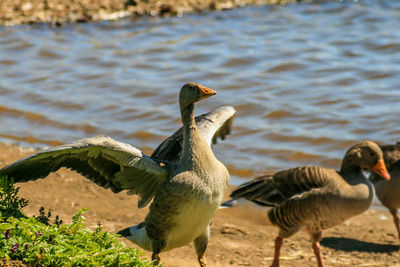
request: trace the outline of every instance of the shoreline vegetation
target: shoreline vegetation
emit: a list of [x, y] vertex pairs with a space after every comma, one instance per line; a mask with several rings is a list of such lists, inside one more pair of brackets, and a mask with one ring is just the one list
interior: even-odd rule
[[44, 207], [40, 208], [38, 216], [27, 217], [21, 210], [27, 206], [29, 201], [19, 197], [18, 193], [20, 188], [16, 187], [12, 178], [0, 177], [0, 234], [0, 266], [7, 266], [89, 266], [122, 266], [128, 263], [132, 266], [143, 267], [153, 267], [153, 263], [145, 259], [143, 253], [134, 248], [128, 248], [119, 241], [119, 237], [111, 233], [102, 231], [100, 222], [94, 232], [87, 228], [82, 214], [88, 211], [84, 208], [73, 215], [71, 224], [64, 224], [57, 214], [54, 220], [50, 211], [46, 213]]
[[107, 20], [115, 20], [127, 17], [154, 16], [180, 16], [186, 13], [195, 13], [218, 10], [225, 10], [252, 5], [259, 5], [278, 4], [280, 5], [301, 2], [301, 0], [66, 0], [62, 1], [52, 0], [2, 0], [0, 3], [0, 25], [5, 26], [13, 26], [21, 24], [48, 23], [53, 26], [60, 26], [66, 23], [87, 22]]

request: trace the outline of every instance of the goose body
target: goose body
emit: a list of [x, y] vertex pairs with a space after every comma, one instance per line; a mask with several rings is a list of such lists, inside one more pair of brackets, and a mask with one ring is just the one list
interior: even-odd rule
[[390, 212], [393, 218], [394, 223], [398, 234], [398, 238], [400, 239], [400, 220], [398, 216], [398, 210], [400, 207], [400, 143], [393, 145], [381, 145], [386, 165], [389, 172], [392, 178], [388, 181], [384, 179], [377, 174], [371, 173], [370, 179], [374, 185], [377, 197], [381, 201], [382, 205], [386, 207]]
[[[150, 211], [145, 220], [145, 228], [135, 226], [129, 229], [129, 235], [123, 234], [143, 248], [149, 250], [154, 250], [150, 241], [159, 239], [165, 241], [165, 245], [160, 252], [183, 246], [203, 235], [209, 236], [209, 225], [216, 210], [222, 202], [223, 194], [229, 180], [229, 176], [225, 166], [212, 155], [215, 159], [208, 161], [202, 161], [201, 164], [195, 162], [180, 164], [183, 167], [172, 170], [167, 183], [159, 188], [150, 207]], [[203, 159], [208, 157], [203, 156], [199, 156], [195, 161]], [[209, 173], [215, 173], [211, 177]], [[218, 173], [214, 171], [218, 169]]]
[[[303, 228], [308, 232], [313, 234], [340, 224], [351, 217], [361, 213], [369, 208], [373, 199], [373, 186], [360, 174], [352, 178], [352, 184], [344, 180], [342, 176], [332, 169], [317, 167], [301, 167], [278, 173], [272, 177], [275, 183], [280, 183], [278, 187], [280, 191], [290, 191], [293, 186], [299, 187], [304, 192], [298, 193], [291, 193], [295, 195], [277, 204], [277, 206], [268, 213], [269, 218], [272, 223], [278, 226], [290, 235], [294, 230]], [[289, 188], [282, 182], [288, 177], [293, 177]], [[316, 178], [310, 184], [312, 176]], [[261, 179], [268, 179], [268, 177], [261, 177]]]
[[[223, 164], [217, 160], [209, 147], [199, 135], [193, 141], [193, 143], [203, 142], [205, 149], [190, 151], [190, 155], [183, 153], [181, 159], [178, 164], [179, 167], [172, 171], [168, 183], [161, 188], [150, 207], [150, 211], [145, 221], [148, 233], [153, 239], [163, 236], [168, 240], [166, 247], [162, 250], [167, 250], [184, 245], [188, 243], [201, 235], [207, 228], [216, 210], [222, 201], [224, 191], [229, 180], [229, 176], [227, 171]], [[159, 216], [159, 213], [175, 214], [169, 220], [164, 217]], [[213, 172], [213, 176], [209, 175]]]
[[367, 210], [372, 203], [374, 192], [373, 187], [362, 173], [362, 167], [378, 173], [387, 179], [390, 177], [384, 164], [382, 152], [378, 145], [371, 141], [365, 141], [351, 147], [347, 152], [343, 160], [341, 170], [338, 172], [332, 169], [320, 167], [299, 167], [279, 172], [273, 175], [261, 176], [240, 186], [231, 193], [231, 199], [244, 198], [259, 204], [273, 207], [268, 212], [269, 220], [275, 225], [279, 227], [279, 234], [275, 241], [275, 254], [272, 266], [279, 266], [279, 254], [284, 238], [289, 237], [302, 229], [310, 234], [314, 252], [317, 258], [318, 266], [324, 266], [321, 254], [319, 242], [321, 238], [322, 231], [340, 224], [346, 220]]
[[126, 189], [129, 194], [138, 194], [140, 198], [138, 203], [139, 209], [152, 202], [144, 222], [117, 232], [145, 249], [153, 252], [152, 257], [157, 266], [160, 262], [159, 253], [188, 244], [193, 240], [200, 265], [206, 267], [205, 252], [210, 233], [210, 222], [222, 200], [225, 189], [229, 181], [229, 173], [223, 164], [215, 158], [210, 146], [219, 138], [223, 139], [229, 132], [236, 111], [231, 107], [223, 107], [194, 119], [194, 103], [215, 94], [215, 91], [196, 83], [188, 83], [182, 87], [179, 96], [179, 102], [183, 127], [168, 138], [155, 150], [151, 156], [147, 156], [138, 149], [128, 144], [116, 141], [106, 136], [99, 136], [79, 140], [69, 144], [43, 150], [0, 169], [0, 175], [12, 176], [15, 182], [23, 182], [43, 178], [62, 167], [66, 167], [76, 171], [104, 188], [109, 188], [115, 193]]

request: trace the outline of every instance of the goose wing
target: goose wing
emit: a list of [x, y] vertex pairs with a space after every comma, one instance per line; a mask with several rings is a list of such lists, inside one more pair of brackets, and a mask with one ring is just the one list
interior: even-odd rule
[[[209, 145], [216, 143], [218, 139], [224, 140], [226, 135], [230, 134], [231, 128], [236, 111], [233, 107], [229, 106], [224, 106], [213, 111], [196, 117], [195, 119], [197, 127], [203, 137]], [[172, 162], [176, 162], [179, 160], [182, 149], [183, 131], [182, 127], [173, 134], [165, 140], [156, 148], [151, 157], [156, 159], [165, 160]]]
[[232, 192], [230, 196], [233, 199], [243, 198], [265, 206], [276, 206], [287, 200], [297, 198], [314, 191], [324, 188], [335, 180], [338, 181], [342, 180], [341, 176], [335, 171], [331, 169], [319, 167], [300, 167], [283, 171], [270, 175], [261, 176], [254, 179], [241, 185]]
[[0, 176], [5, 176], [13, 177], [15, 182], [23, 182], [43, 178], [62, 167], [69, 168], [76, 171], [97, 184], [105, 188], [109, 188], [115, 193], [126, 190], [131, 194], [138, 194], [140, 198], [138, 205], [140, 208], [145, 206], [150, 202], [161, 183], [167, 178], [168, 172], [167, 167], [147, 156], [138, 149], [128, 144], [116, 141], [109, 137], [105, 136], [95, 136], [95, 137], [79, 140], [72, 143], [43, 150], [39, 152], [15, 162], [5, 167], [0, 170]]

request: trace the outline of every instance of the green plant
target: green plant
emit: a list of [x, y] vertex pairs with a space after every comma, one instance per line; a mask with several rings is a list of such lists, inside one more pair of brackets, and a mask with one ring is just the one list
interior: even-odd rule
[[143, 253], [133, 248], [127, 248], [123, 243], [119, 242], [113, 234], [101, 231], [101, 224], [93, 231], [86, 228], [81, 214], [87, 210], [83, 209], [73, 216], [73, 222], [69, 225], [47, 225], [38, 221], [34, 218], [16, 218], [10, 217], [6, 222], [0, 223], [0, 259], [4, 258], [14, 260], [18, 259], [27, 264], [42, 266], [141, 266], [145, 267], [154, 265], [152, 263], [143, 259]]
[[28, 201], [23, 198], [19, 198], [17, 195], [19, 191], [19, 187], [15, 188], [13, 184], [14, 180], [7, 177], [1, 177], [0, 180], [0, 218], [8, 218], [10, 217], [21, 218], [26, 216], [20, 210], [24, 207], [28, 205]]
[[0, 206], [2, 214], [2, 218], [0, 218], [0, 264], [8, 264], [9, 261], [18, 260], [30, 266], [127, 266], [147, 267], [154, 266], [152, 262], [148, 261], [143, 258], [143, 253], [134, 248], [127, 248], [123, 243], [119, 242], [116, 235], [102, 231], [100, 222], [93, 232], [85, 226], [84, 220], [82, 214], [88, 210], [84, 209], [73, 215], [71, 224], [62, 224], [57, 215], [54, 224], [50, 224], [49, 221], [51, 215], [50, 211], [46, 216], [43, 206], [40, 210], [40, 214], [37, 218], [31, 217], [27, 217], [19, 210], [27, 205], [27, 201], [17, 196], [19, 188], [14, 189], [11, 180], [2, 177], [1, 181]]

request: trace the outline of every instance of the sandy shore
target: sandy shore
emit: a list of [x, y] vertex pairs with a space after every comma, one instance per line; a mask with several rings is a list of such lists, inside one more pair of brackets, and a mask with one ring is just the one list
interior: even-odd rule
[[230, 9], [248, 5], [283, 4], [297, 2], [297, 0], [65, 0], [61, 1], [53, 0], [0, 0], [0, 25], [14, 25], [30, 23], [50, 23], [53, 25], [60, 25], [70, 22], [84, 22], [106, 20], [113, 20], [129, 16], [140, 16], [144, 15], [155, 16], [159, 15], [164, 16], [176, 16], [184, 13], [205, 11]]
[[[25, 211], [28, 215], [38, 214], [38, 210], [42, 206], [52, 211], [53, 215], [59, 214], [65, 222], [70, 222], [72, 215], [85, 206], [90, 211], [85, 215], [88, 227], [95, 228], [98, 222], [102, 223], [104, 230], [114, 232], [142, 221], [147, 213], [147, 209], [137, 210], [137, 198], [123, 193], [115, 194], [96, 185], [75, 173], [64, 169], [42, 180], [20, 184], [22, 196], [31, 202]], [[249, 204], [244, 204], [238, 207], [219, 210], [216, 215], [212, 225], [212, 236], [206, 253], [210, 267], [227, 266], [267, 266], [271, 263], [273, 252], [273, 241], [277, 233], [277, 229], [267, 223], [265, 210]], [[352, 219], [342, 225], [324, 232], [324, 238], [321, 243], [326, 266], [400, 266], [399, 244], [390, 214], [385, 210], [374, 209]], [[305, 233], [300, 233], [285, 241], [282, 251], [282, 266], [294, 266], [298, 267], [315, 266], [315, 261], [308, 237]], [[198, 267], [193, 244], [161, 254], [161, 258], [167, 267]], [[0, 144], [0, 166], [3, 166], [33, 152], [33, 150], [5, 144]], [[128, 246], [133, 246], [131, 242], [126, 242]], [[146, 256], [151, 256], [147, 251]]]

